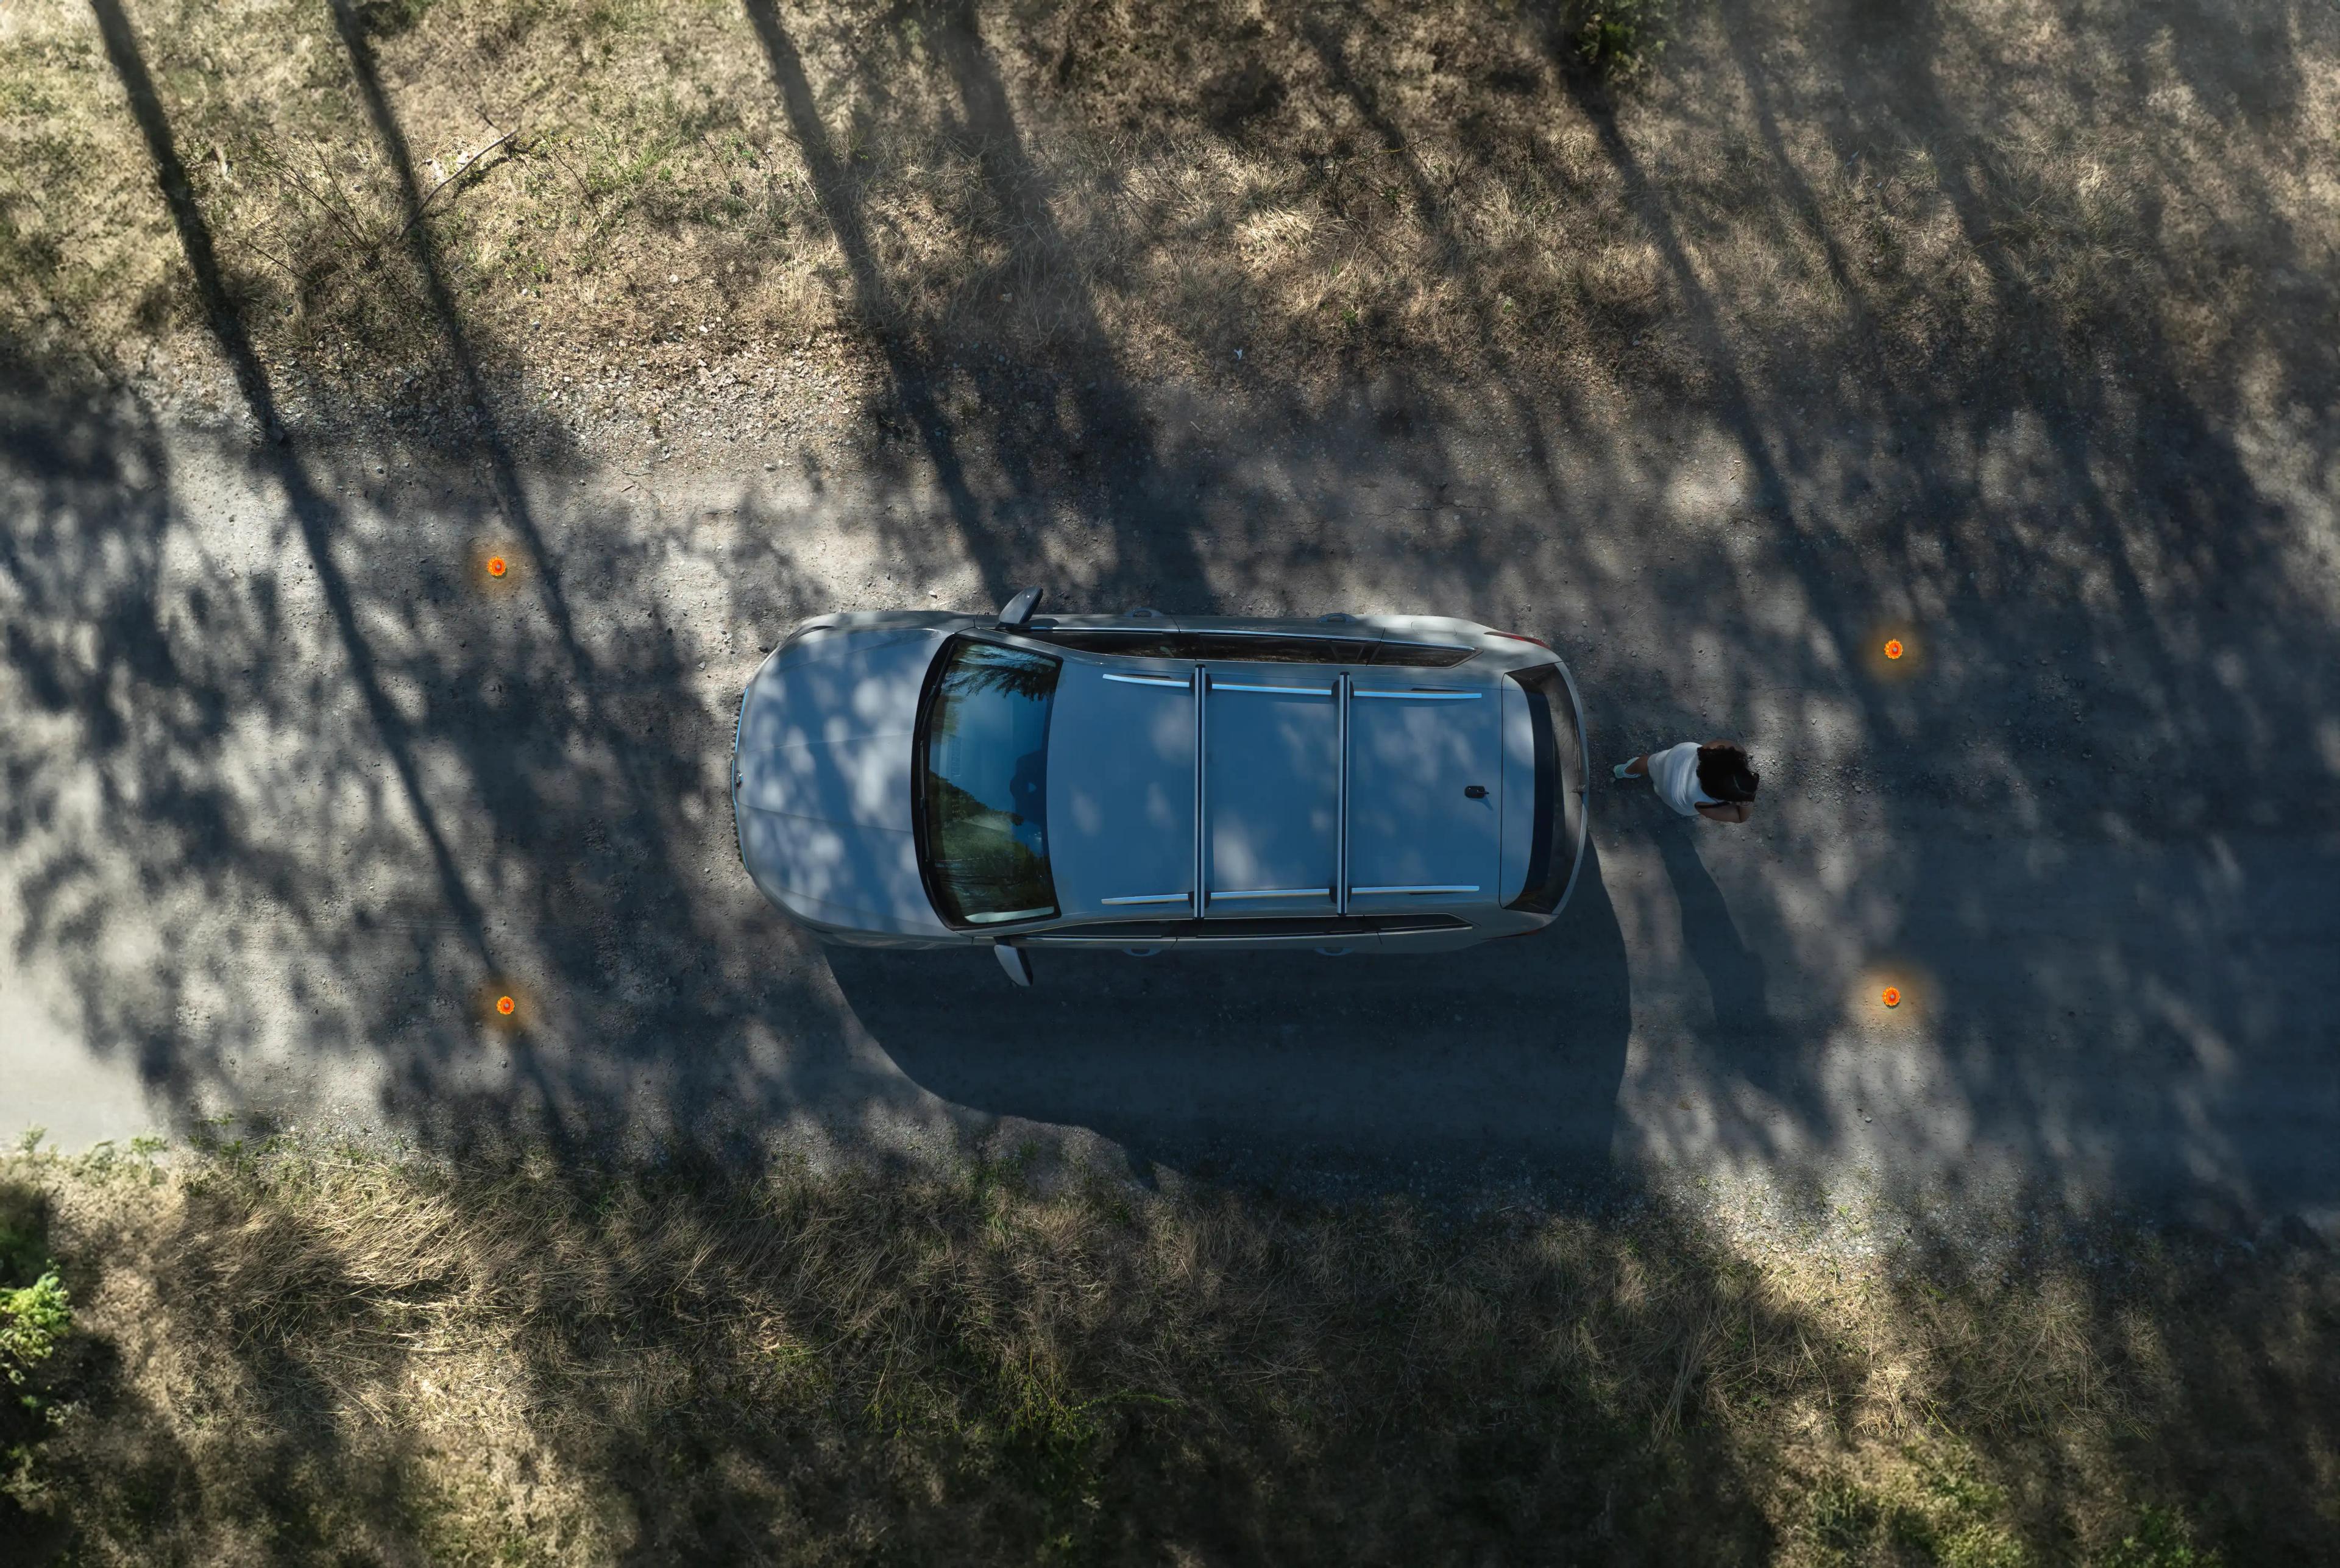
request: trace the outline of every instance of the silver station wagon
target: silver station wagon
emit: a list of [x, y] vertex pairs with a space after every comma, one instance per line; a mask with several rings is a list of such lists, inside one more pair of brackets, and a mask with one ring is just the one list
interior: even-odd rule
[[915, 948], [991, 943], [1011, 978], [1028, 985], [1034, 949], [1292, 948], [1329, 954], [1433, 951], [1532, 932], [1552, 920], [1571, 893], [1585, 849], [1587, 752], [1581, 706], [1566, 666], [1539, 640], [1451, 618], [1335, 615], [1300, 621], [1172, 617], [1140, 609], [1116, 616], [1036, 616], [1040, 590], [1026, 589], [997, 615], [874, 612], [819, 616], [796, 628], [747, 684], [735, 732], [731, 788], [741, 861], [757, 885], [783, 911], [828, 940]]

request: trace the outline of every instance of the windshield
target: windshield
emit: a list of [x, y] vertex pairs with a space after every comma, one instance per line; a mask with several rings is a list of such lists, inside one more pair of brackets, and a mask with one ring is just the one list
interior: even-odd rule
[[1046, 655], [977, 640], [966, 640], [952, 650], [927, 706], [919, 751], [920, 836], [929, 889], [945, 918], [952, 923], [983, 925], [1041, 918], [1056, 913], [1046, 830], [1046, 766], [1047, 734], [1060, 661]]

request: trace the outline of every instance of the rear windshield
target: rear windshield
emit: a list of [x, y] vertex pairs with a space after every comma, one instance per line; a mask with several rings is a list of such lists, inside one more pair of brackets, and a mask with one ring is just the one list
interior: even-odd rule
[[1522, 891], [1505, 907], [1545, 914], [1556, 912], [1572, 878], [1581, 809], [1575, 791], [1581, 788], [1584, 770], [1573, 705], [1557, 665], [1512, 672], [1511, 678], [1527, 692], [1534, 770], [1534, 808], [1528, 867]]
[[965, 926], [999, 924], [1053, 916], [1057, 911], [1047, 847], [1046, 766], [1048, 729], [1060, 661], [1045, 654], [967, 640], [951, 650], [926, 702], [918, 744], [919, 849], [930, 897], [947, 921]]

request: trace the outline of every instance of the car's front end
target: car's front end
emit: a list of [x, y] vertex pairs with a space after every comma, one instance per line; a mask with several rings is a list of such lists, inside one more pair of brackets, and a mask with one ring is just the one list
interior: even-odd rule
[[911, 785], [917, 712], [936, 656], [962, 618], [861, 615], [823, 617], [801, 625], [768, 658], [746, 687], [735, 730], [730, 785], [741, 861], [759, 888], [783, 911], [828, 939], [861, 944], [913, 947], [957, 946], [968, 940], [939, 919], [927, 896], [918, 863]]

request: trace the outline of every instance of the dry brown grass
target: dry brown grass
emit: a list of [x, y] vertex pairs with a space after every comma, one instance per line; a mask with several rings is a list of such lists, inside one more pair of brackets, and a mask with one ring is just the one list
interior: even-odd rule
[[[2340, 22], [2327, 5], [2012, 0], [1681, 7], [1661, 60], [1620, 102], [1571, 52], [1585, 8], [1488, 0], [1319, 7], [1234, 0], [1026, 0], [985, 5], [675, 0], [339, 0], [340, 8], [278, 0], [134, 0], [127, 20], [246, 330], [299, 402], [379, 415], [481, 374], [493, 390], [620, 367], [636, 380], [588, 401], [655, 425], [659, 388], [725, 374], [802, 344], [868, 370], [947, 373], [993, 355], [1061, 362], [1067, 374], [1316, 386], [1395, 372], [1423, 388], [1508, 386], [1515, 399], [1597, 415], [1621, 390], [1746, 402], [1757, 395], [1926, 400], [2018, 380], [2091, 405], [2137, 385], [2227, 402], [2329, 397], [2329, 362], [2305, 341], [2328, 322], [2340, 261]], [[10, 336], [121, 364], [197, 324], [199, 301], [112, 58], [80, 0], [23, 0], [0, 21], [0, 258]]]
[[2322, 1560], [2340, 1523], [2335, 1447], [2340, 1272], [2316, 1250], [2260, 1252], [2106, 1231], [2092, 1265], [2036, 1247], [1980, 1276], [1915, 1249], [1880, 1264], [1740, 1256], [1661, 1207], [1447, 1222], [1402, 1205], [1326, 1212], [1215, 1192], [1151, 1193], [1084, 1171], [978, 1164], [961, 1175], [646, 1172], [565, 1179], [543, 1166], [450, 1171], [314, 1150], [225, 1148], [166, 1177], [121, 1165], [18, 1158], [0, 1175], [18, 1215], [38, 1212], [80, 1305], [79, 1336], [49, 1389], [66, 1414], [15, 1459], [6, 1494], [71, 1542], [72, 1562], [1164, 1561], [2186, 1562], [2150, 1544], [2214, 1538], [2236, 1563]]

